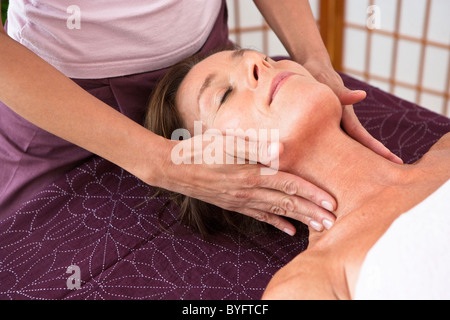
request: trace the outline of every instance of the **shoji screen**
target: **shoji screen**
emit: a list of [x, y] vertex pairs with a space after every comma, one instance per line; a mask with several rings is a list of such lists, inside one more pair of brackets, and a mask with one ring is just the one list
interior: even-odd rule
[[[279, 56], [277, 55], [288, 56], [286, 51], [272, 30], [267, 25], [252, 0], [227, 0], [229, 18], [230, 38], [242, 47], [253, 49], [264, 52], [271, 56]], [[319, 13], [319, 0], [309, 0], [315, 17], [318, 17]], [[283, 1], [281, 0], [272, 0], [275, 1]]]
[[407, 100], [415, 102], [436, 112], [450, 116], [450, 1], [446, 0], [345, 0], [345, 11], [342, 71], [348, 74], [353, 75]]

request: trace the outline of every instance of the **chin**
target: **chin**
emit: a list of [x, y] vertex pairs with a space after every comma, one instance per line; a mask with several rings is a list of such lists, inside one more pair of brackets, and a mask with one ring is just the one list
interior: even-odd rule
[[296, 87], [292, 87], [290, 92], [297, 92], [297, 94], [290, 94], [285, 95], [278, 100], [275, 109], [283, 115], [279, 116], [283, 119], [280, 128], [284, 133], [285, 137], [289, 131], [292, 133], [295, 129], [304, 130], [312, 126], [316, 127], [328, 122], [333, 119], [339, 123], [342, 116], [342, 107], [339, 100], [332, 90], [326, 85], [319, 83], [315, 83], [308, 86], [303, 85], [300, 91]]

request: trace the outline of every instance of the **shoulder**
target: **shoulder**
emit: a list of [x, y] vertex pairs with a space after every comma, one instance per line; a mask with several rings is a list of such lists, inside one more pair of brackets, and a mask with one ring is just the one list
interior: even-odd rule
[[278, 271], [269, 283], [262, 298], [266, 300], [333, 300], [341, 298], [336, 293], [330, 280], [329, 268], [330, 264], [327, 263], [325, 256], [319, 258], [314, 252], [306, 250]]
[[435, 143], [425, 155], [418, 161], [413, 165], [420, 169], [421, 169], [423, 173], [427, 175], [425, 180], [431, 185], [430, 177], [435, 179], [437, 183], [442, 183], [450, 179], [450, 132], [442, 137], [439, 141]]
[[441, 137], [440, 140], [433, 146], [432, 150], [433, 148], [446, 149], [450, 149], [450, 132]]

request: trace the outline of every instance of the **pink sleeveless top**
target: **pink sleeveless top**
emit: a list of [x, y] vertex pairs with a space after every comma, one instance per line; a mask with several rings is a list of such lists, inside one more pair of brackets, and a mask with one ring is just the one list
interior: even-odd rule
[[115, 0], [84, 0], [76, 1], [76, 6], [72, 0], [16, 0], [10, 2], [8, 13], [8, 23], [7, 32], [14, 39], [28, 48], [69, 77], [83, 79], [106, 78], [157, 70], [167, 67], [197, 52], [206, 41], [214, 25], [222, 5], [222, 0], [135, 0], [131, 1]]
[[[53, 58], [51, 63], [73, 78], [80, 78], [84, 75], [94, 77], [90, 79], [73, 79], [78, 85], [94, 96], [138, 123], [142, 123], [150, 93], [158, 81], [168, 69], [151, 70], [140, 73], [141, 70], [159, 68], [159, 65], [136, 68], [135, 63], [139, 60], [134, 51], [127, 48], [131, 43], [140, 50], [137, 40], [132, 42], [133, 36], [120, 35], [112, 31], [103, 30], [106, 35], [94, 37], [87, 32], [78, 34], [72, 38], [65, 38], [72, 31], [84, 32], [83, 28], [87, 29], [85, 22], [89, 16], [82, 5], [84, 1], [78, 0], [78, 5], [81, 11], [81, 22], [77, 30], [76, 8], [69, 8], [69, 16], [74, 15], [70, 20], [58, 20], [61, 29], [47, 26], [47, 21], [33, 22], [32, 26], [35, 30], [32, 37], [22, 38], [21, 42], [47, 59]], [[0, 101], [0, 221], [12, 214], [26, 201], [63, 174], [89, 159], [93, 155], [85, 150], [53, 135], [23, 119]], [[215, 21], [206, 39], [197, 52], [206, 53], [229, 44], [228, 33], [226, 0], [203, 0], [202, 4], [217, 2], [221, 5]], [[18, 8], [24, 7], [24, 1], [32, 1], [36, 8], [27, 8], [33, 12], [56, 1], [45, 0], [15, 0], [10, 2], [13, 7], [6, 28], [10, 35], [30, 34], [31, 30], [23, 33], [17, 26], [19, 21], [24, 21], [24, 17], [18, 16]], [[168, 30], [163, 30], [165, 34], [152, 34], [159, 39], [158, 45], [152, 45], [153, 51], [148, 47], [144, 47], [148, 57], [156, 57], [155, 53], [167, 42], [174, 43]], [[189, 28], [173, 28], [172, 32], [184, 35], [176, 41], [188, 47], [195, 42], [202, 42], [191, 34]], [[147, 0], [152, 3], [173, 3], [173, 8], [178, 7], [179, 3], [192, 4], [201, 2], [196, 0], [176, 1]], [[110, 56], [110, 60], [105, 60], [104, 68], [94, 68], [99, 53]], [[107, 50], [107, 45], [102, 45], [103, 41], [107, 42], [111, 37], [114, 48]], [[125, 72], [125, 76], [98, 78], [107, 74], [120, 74]], [[47, 12], [48, 19], [56, 19], [52, 10]], [[191, 15], [188, 25], [199, 24]], [[95, 0], [95, 2], [107, 2], [110, 6], [118, 1]], [[139, 32], [138, 24], [129, 30]], [[130, 5], [140, 1], [121, 1]], [[113, 56], [117, 57], [119, 62], [113, 63]], [[171, 64], [166, 59], [160, 65]], [[71, 67], [71, 63], [78, 65], [79, 69]], [[165, 49], [169, 55], [175, 50]], [[64, 36], [60, 38], [54, 35], [60, 33]], [[117, 30], [112, 23], [109, 28]], [[138, 38], [146, 38], [146, 33]], [[55, 214], [50, 211], [42, 214]], [[66, 8], [62, 7], [61, 12], [65, 12]], [[161, 11], [160, 16], [167, 17]], [[84, 70], [86, 63], [88, 72]], [[65, 0], [58, 0], [63, 4]], [[92, 44], [86, 43], [88, 39]], [[109, 20], [104, 23], [113, 22]]]

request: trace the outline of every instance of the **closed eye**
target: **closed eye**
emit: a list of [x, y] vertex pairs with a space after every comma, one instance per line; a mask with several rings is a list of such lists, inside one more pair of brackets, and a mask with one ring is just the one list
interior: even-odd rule
[[220, 104], [222, 105], [226, 100], [229, 95], [232, 91], [232, 87], [229, 87], [222, 97]]

